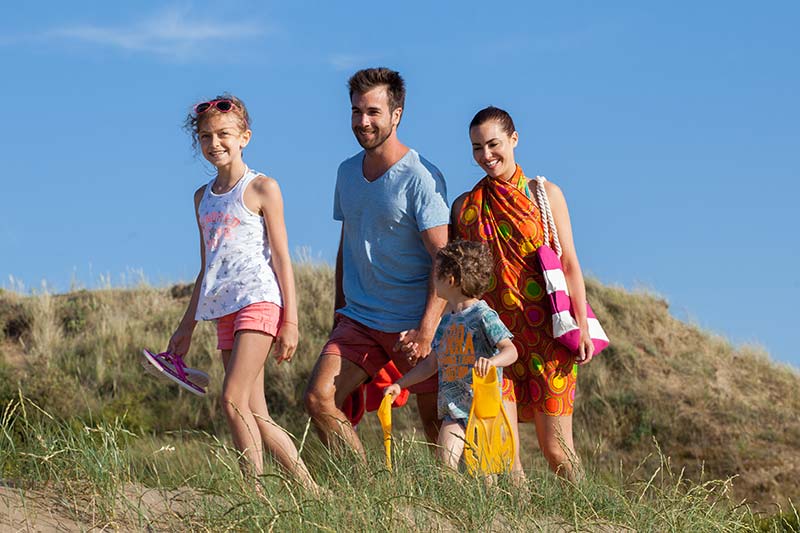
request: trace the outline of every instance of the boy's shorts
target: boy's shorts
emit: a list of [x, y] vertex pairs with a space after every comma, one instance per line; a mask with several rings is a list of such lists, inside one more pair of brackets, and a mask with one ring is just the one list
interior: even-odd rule
[[461, 430], [466, 430], [466, 425], [467, 427], [468, 420], [463, 418], [454, 418], [449, 415], [445, 415], [442, 419], [442, 423], [456, 423], [463, 429]]
[[246, 330], [262, 332], [274, 337], [277, 333], [282, 319], [282, 308], [275, 303], [267, 302], [258, 302], [249, 305], [235, 312], [217, 319], [217, 330], [218, 342], [217, 349], [222, 350], [232, 350], [234, 343], [235, 333], [241, 330]]
[[[391, 360], [400, 372], [406, 374], [412, 367], [404, 353], [395, 351], [394, 347], [399, 338], [400, 332], [382, 332], [364, 325], [341, 314], [337, 314], [336, 324], [327, 342], [323, 348], [321, 354], [337, 355], [354, 363], [365, 371], [371, 378]], [[435, 374], [429, 378], [409, 388], [411, 393], [430, 393], [438, 391], [438, 376]]]

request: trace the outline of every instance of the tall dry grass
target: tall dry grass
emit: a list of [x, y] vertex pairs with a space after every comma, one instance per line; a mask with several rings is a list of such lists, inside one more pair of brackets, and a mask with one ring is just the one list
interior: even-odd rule
[[[653, 449], [654, 439], [674, 471], [683, 472], [682, 479], [698, 484], [710, 479], [733, 479], [728, 489], [736, 502], [745, 498], [759, 509], [785, 508], [800, 495], [800, 381], [796, 370], [772, 362], [763, 352], [750, 348], [735, 348], [726, 341], [670, 316], [667, 303], [659, 297], [605, 286], [590, 280], [587, 287], [592, 304], [613, 341], [611, 347], [580, 372], [575, 424], [578, 451], [597, 478], [624, 479], [628, 483], [646, 482], [663, 460]], [[226, 438], [227, 430], [217, 401], [222, 377], [212, 324], [198, 324], [188, 362], [209, 372], [213, 381], [207, 398], [201, 400], [142, 375], [138, 359], [142, 348], [162, 350], [187, 305], [191, 286], [156, 288], [142, 283], [131, 289], [78, 290], [65, 294], [0, 292], [0, 407], [18, 398], [18, 391], [56, 419], [67, 421], [70, 427], [86, 424], [117, 424], [120, 429], [156, 439], [175, 431], [197, 431]], [[301, 344], [292, 365], [268, 365], [266, 387], [271, 414], [283, 425], [298, 436], [304, 432], [307, 419], [302, 410], [301, 395], [311, 369], [332, 324], [333, 272], [329, 266], [304, 263], [295, 266], [300, 305]], [[543, 469], [532, 428], [523, 426], [524, 465], [533, 473]], [[404, 408], [396, 413], [398, 431], [407, 432], [417, 427], [413, 410]], [[315, 438], [309, 438], [306, 451], [314, 455], [323, 453]], [[375, 424], [369, 416], [359, 430], [370, 432]]]
[[[373, 454], [367, 467], [342, 461], [321, 451], [315, 454], [313, 473], [330, 494], [317, 497], [310, 495], [270, 464], [259, 479], [260, 495], [239, 476], [237, 453], [222, 440], [203, 432], [171, 433], [160, 437], [136, 435], [117, 420], [75, 425], [58, 420], [22, 395], [8, 402], [0, 420], [0, 466], [6, 479], [24, 480], [26, 490], [1, 489], [8, 507], [22, 509], [7, 521], [0, 513], [0, 525], [37, 529], [42, 525], [35, 515], [45, 508], [62, 528], [177, 531], [601, 531], [781, 532], [797, 530], [798, 512], [792, 507], [784, 516], [763, 518], [747, 507], [730, 505], [730, 480], [689, 482], [660, 454], [658, 467], [637, 482], [623, 476], [599, 477], [591, 474], [579, 485], [570, 485], [541, 470], [533, 471], [528, 482], [518, 486], [502, 476], [490, 484], [439, 467], [422, 441], [400, 436], [394, 443], [394, 472], [383, 469], [381, 454]], [[378, 432], [367, 432], [368, 444], [379, 446]]]

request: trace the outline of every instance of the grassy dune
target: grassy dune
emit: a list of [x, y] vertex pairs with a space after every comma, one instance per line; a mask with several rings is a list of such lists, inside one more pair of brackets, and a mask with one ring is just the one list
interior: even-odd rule
[[142, 347], [162, 349], [184, 310], [191, 287], [110, 289], [72, 292], [65, 295], [0, 293], [0, 466], [6, 486], [0, 497], [25, 512], [0, 516], [0, 523], [19, 526], [20, 520], [45, 520], [45, 509], [78, 529], [106, 525], [122, 528], [236, 530], [240, 529], [455, 530], [617, 531], [799, 531], [799, 519], [791, 503], [800, 500], [800, 378], [797, 371], [775, 363], [759, 350], [732, 347], [729, 343], [670, 316], [666, 302], [657, 297], [588, 283], [589, 296], [611, 339], [613, 345], [580, 373], [575, 425], [578, 449], [586, 464], [587, 482], [573, 488], [551, 477], [539, 456], [531, 426], [523, 426], [523, 461], [531, 481], [521, 490], [501, 478], [494, 487], [438, 469], [417, 437], [413, 413], [407, 409], [396, 411], [398, 468], [391, 476], [380, 467], [379, 428], [371, 415], [359, 427], [375, 462], [363, 470], [324, 451], [308, 427], [301, 403], [302, 390], [331, 323], [333, 273], [327, 266], [302, 264], [295, 267], [300, 301], [301, 345], [292, 365], [268, 366], [267, 393], [271, 414], [295, 436], [314, 474], [337, 497], [312, 499], [271, 467], [262, 480], [268, 499], [262, 499], [242, 483], [218, 403], [221, 373], [211, 324], [199, 324], [188, 360], [212, 375], [211, 393], [203, 400], [151, 380], [140, 371], [138, 355]]

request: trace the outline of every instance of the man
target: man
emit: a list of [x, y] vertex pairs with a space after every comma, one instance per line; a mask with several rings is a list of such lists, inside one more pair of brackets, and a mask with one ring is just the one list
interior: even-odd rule
[[[391, 361], [404, 373], [429, 354], [434, 333], [445, 303], [435, 295], [431, 278], [433, 257], [447, 242], [449, 216], [444, 178], [436, 167], [400, 142], [396, 133], [403, 113], [405, 93], [404, 81], [397, 72], [384, 68], [360, 70], [349, 79], [353, 133], [364, 150], [342, 163], [339, 167], [334, 202], [334, 218], [343, 223], [336, 266], [336, 292], [334, 328], [313, 370], [305, 395], [305, 404], [324, 443], [329, 446], [339, 440], [366, 459], [362, 444], [341, 408], [345, 400], [359, 387]], [[410, 388], [416, 394], [419, 412], [429, 442], [436, 442], [439, 425], [436, 400], [437, 376]]]

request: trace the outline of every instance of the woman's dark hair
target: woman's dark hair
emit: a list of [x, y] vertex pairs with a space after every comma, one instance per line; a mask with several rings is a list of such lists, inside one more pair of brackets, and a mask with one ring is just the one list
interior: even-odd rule
[[505, 133], [510, 137], [516, 130], [513, 121], [509, 113], [502, 109], [493, 106], [489, 106], [479, 111], [476, 115], [475, 115], [470, 123], [469, 127], [470, 131], [474, 127], [479, 126], [485, 123], [493, 120], [498, 122]]
[[[184, 121], [184, 128], [191, 136], [193, 149], [197, 150], [199, 139], [199, 130], [203, 123], [211, 116], [224, 113], [213, 106], [202, 113], [198, 114], [192, 109], [188, 114]], [[224, 93], [215, 97], [208, 101], [221, 100], [230, 100], [234, 105], [232, 109], [225, 114], [231, 114], [237, 118], [239, 123], [239, 128], [243, 132], [249, 129], [251, 122], [247, 109], [243, 101], [234, 95], [228, 93]]]
[[491, 250], [483, 243], [461, 240], [457, 240], [449, 243], [437, 252], [436, 276], [442, 280], [452, 276], [456, 285], [460, 287], [462, 294], [471, 298], [480, 298], [489, 287], [494, 263]]

